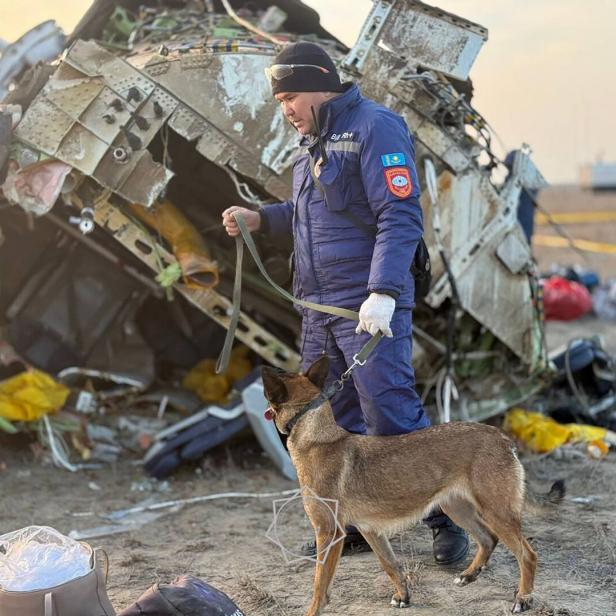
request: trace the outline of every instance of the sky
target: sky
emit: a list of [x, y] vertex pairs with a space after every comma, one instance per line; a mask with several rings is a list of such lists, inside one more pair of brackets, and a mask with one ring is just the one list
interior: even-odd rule
[[[535, 162], [551, 183], [577, 183], [579, 166], [599, 160], [616, 162], [616, 37], [613, 32], [616, 21], [616, 0], [435, 0], [428, 2], [487, 27], [490, 35], [470, 73], [475, 86], [474, 107], [485, 117], [508, 150], [529, 142], [533, 150]], [[69, 33], [90, 5], [91, 0], [28, 0], [26, 11], [23, 3], [15, 0], [0, 0], [0, 38], [12, 42], [28, 29], [46, 19], [54, 19]], [[320, 13], [323, 26], [349, 46], [353, 45], [372, 6], [371, 0], [303, 0]]]

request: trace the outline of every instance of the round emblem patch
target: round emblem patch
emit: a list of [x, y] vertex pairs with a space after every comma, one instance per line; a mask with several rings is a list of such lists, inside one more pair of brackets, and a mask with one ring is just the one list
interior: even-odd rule
[[408, 181], [403, 175], [399, 175], [392, 178], [392, 184], [397, 187], [401, 188], [405, 187], [408, 183]]

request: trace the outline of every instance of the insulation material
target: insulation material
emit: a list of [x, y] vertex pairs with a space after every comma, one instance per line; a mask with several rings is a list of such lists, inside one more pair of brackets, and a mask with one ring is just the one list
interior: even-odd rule
[[134, 215], [154, 229], [170, 244], [171, 248], [181, 267], [184, 283], [188, 286], [194, 288], [210, 288], [218, 284], [218, 268], [216, 262], [212, 260], [201, 236], [188, 219], [170, 201], [164, 201], [148, 211], [139, 205], [133, 204], [130, 209]]

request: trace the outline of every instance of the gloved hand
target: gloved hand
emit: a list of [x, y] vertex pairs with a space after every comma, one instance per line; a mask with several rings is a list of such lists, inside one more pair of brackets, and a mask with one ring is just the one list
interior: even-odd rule
[[374, 336], [380, 330], [386, 337], [393, 337], [390, 324], [395, 308], [396, 300], [389, 295], [376, 293], [372, 293], [362, 304], [359, 311], [359, 323], [356, 329], [357, 335], [364, 330]]

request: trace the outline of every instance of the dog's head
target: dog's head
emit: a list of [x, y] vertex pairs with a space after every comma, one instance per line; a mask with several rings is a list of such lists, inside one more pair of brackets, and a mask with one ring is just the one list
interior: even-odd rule
[[290, 420], [299, 410], [303, 404], [307, 404], [317, 396], [324, 386], [329, 370], [329, 361], [327, 356], [323, 356], [312, 364], [305, 374], [295, 374], [286, 372], [279, 369], [266, 366], [262, 368], [262, 377], [264, 388], [264, 394], [270, 405], [265, 414], [266, 419], [274, 420], [279, 431], [285, 433], [284, 428]]

